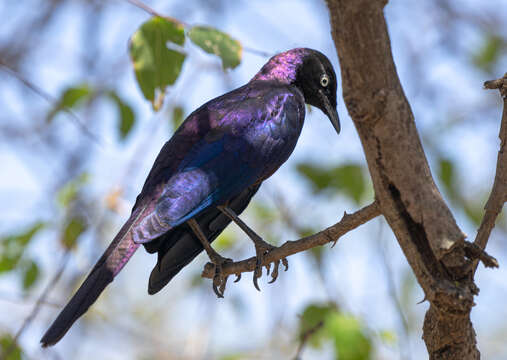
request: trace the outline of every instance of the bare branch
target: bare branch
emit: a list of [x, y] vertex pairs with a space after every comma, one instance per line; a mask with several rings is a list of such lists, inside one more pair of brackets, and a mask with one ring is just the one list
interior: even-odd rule
[[309, 338], [315, 333], [323, 327], [324, 323], [325, 322], [321, 321], [314, 326], [305, 331], [300, 337], [301, 341], [298, 347], [297, 353], [296, 354], [294, 360], [301, 360], [301, 354]]
[[499, 89], [503, 98], [507, 97], [507, 82], [506, 84], [507, 72], [503, 77], [495, 80], [490, 80], [485, 82], [484, 84], [484, 88], [487, 89]]
[[[40, 300], [41, 299], [32, 298], [32, 296], [19, 295], [0, 290], [0, 301], [2, 301], [18, 305], [30, 305]], [[61, 308], [63, 305], [57, 302], [49, 300], [43, 300], [40, 304], [44, 305], [57, 308]]]
[[[496, 172], [493, 187], [488, 200], [485, 206], [485, 213], [474, 242], [480, 249], [484, 250], [486, 246], [492, 230], [495, 224], [496, 220], [502, 209], [504, 204], [507, 200], [507, 150], [506, 146], [507, 140], [507, 72], [502, 78], [495, 80], [485, 82], [483, 86], [487, 89], [499, 89], [504, 102], [503, 112], [499, 134], [500, 142], [500, 148], [498, 152]], [[477, 264], [477, 260], [474, 265], [476, 270]]]
[[394, 233], [430, 305], [424, 321], [423, 336], [430, 359], [476, 360], [480, 357], [470, 316], [477, 287], [470, 276], [470, 260], [465, 254], [465, 235], [457, 225], [455, 219], [436, 186], [419, 137], [413, 114], [396, 71], [387, 24], [384, 15], [385, 0], [326, 0], [331, 18], [331, 30], [340, 62], [344, 101], [360, 137], [372, 180], [376, 199], [383, 215]]
[[[287, 257], [314, 247], [324, 245], [330, 242], [336, 243], [341, 236], [365, 223], [381, 214], [380, 209], [375, 202], [351, 214], [345, 213], [341, 221], [332, 226], [313, 235], [294, 241], [287, 241], [279, 247], [271, 251], [264, 256], [261, 266], [268, 266], [268, 264], [281, 260]], [[223, 276], [226, 276], [234, 274], [238, 275], [245, 272], [251, 272], [255, 270], [256, 264], [256, 257], [251, 258], [236, 262], [229, 263], [222, 266]], [[211, 263], [207, 263], [203, 271], [202, 276], [206, 278], [213, 278], [215, 271], [215, 266]]]

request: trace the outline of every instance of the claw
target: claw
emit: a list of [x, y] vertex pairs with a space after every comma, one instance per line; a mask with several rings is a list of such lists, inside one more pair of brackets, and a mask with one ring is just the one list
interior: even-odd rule
[[270, 274], [271, 264], [272, 263], [267, 263], [269, 264], [265, 265], [266, 269], [266, 275], [269, 275]]
[[217, 270], [215, 271], [215, 275], [213, 279], [213, 284], [212, 286], [213, 290], [219, 299], [224, 297], [222, 293], [219, 291], [218, 287], [221, 286], [221, 278]]
[[255, 275], [254, 273], [253, 282], [254, 286], [259, 292], [261, 291], [258, 285], [257, 279], [258, 279]]
[[213, 258], [212, 261], [215, 266], [215, 273], [213, 279], [213, 283], [212, 287], [214, 291], [218, 298], [223, 298], [224, 296], [225, 289], [228, 276], [223, 277], [222, 265], [229, 262], [232, 262], [232, 260], [227, 258], [220, 257], [218, 258]]
[[274, 264], [272, 273], [271, 274], [272, 279], [269, 281], [269, 285], [270, 284], [274, 282], [275, 282], [278, 276], [278, 269], [280, 264], [280, 260], [276, 260]]
[[262, 271], [261, 262], [262, 264], [261, 256], [258, 256], [257, 258], [256, 265], [253, 276], [253, 283], [255, 288], [259, 291], [261, 291], [258, 285], [258, 283], [257, 279], [261, 277], [262, 275]]
[[287, 271], [289, 268], [288, 260], [286, 258], [282, 258], [282, 264], [284, 265], [285, 269], [284, 271]]
[[222, 295], [222, 299], [223, 298], [223, 294], [225, 293], [226, 284], [228, 279], [228, 276], [226, 276], [223, 280], [221, 284], [220, 285], [219, 289], [218, 289]]

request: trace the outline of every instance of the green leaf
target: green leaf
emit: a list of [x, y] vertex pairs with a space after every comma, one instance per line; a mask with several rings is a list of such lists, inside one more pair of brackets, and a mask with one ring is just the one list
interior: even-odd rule
[[58, 190], [57, 195], [57, 201], [59, 205], [63, 208], [69, 207], [69, 204], [77, 198], [78, 191], [86, 184], [89, 182], [89, 173], [84, 172], [75, 178], [67, 182], [63, 187]]
[[124, 140], [130, 132], [135, 122], [135, 115], [132, 107], [119, 97], [117, 93], [113, 91], [109, 91], [109, 96], [117, 106], [119, 114], [118, 131], [121, 139]]
[[37, 222], [27, 230], [18, 234], [8, 236], [0, 240], [0, 273], [13, 270], [15, 268], [23, 254], [27, 246], [36, 233], [37, 233], [46, 225], [41, 222]]
[[458, 191], [456, 187], [456, 181], [455, 183], [456, 173], [454, 163], [448, 159], [443, 158], [439, 158], [438, 163], [439, 166], [438, 171], [438, 176], [443, 185], [444, 189], [451, 200], [452, 200], [461, 204], [463, 201], [459, 195]]
[[185, 59], [185, 54], [177, 50], [168, 48], [167, 44], [170, 43], [182, 46], [185, 40], [184, 31], [182, 24], [160, 17], [153, 17], [141, 25], [141, 26], [132, 36], [130, 43], [130, 54], [138, 83], [145, 98], [151, 102], [155, 111], [159, 110], [163, 101], [163, 95], [167, 86], [174, 84], [181, 71], [182, 65]]
[[85, 231], [87, 226], [83, 220], [77, 217], [72, 217], [66, 224], [64, 228], [61, 240], [62, 245], [67, 249], [71, 249], [75, 246], [80, 235]]
[[309, 342], [312, 347], [318, 348], [322, 346], [322, 341], [326, 338], [327, 334], [325, 333], [323, 325], [330, 314], [336, 311], [335, 305], [323, 305], [313, 304], [306, 307], [301, 317], [299, 327], [299, 337], [301, 338], [310, 333]]
[[[0, 336], [0, 350], [1, 348], [0, 356], [1, 356], [3, 360], [20, 360], [22, 359], [21, 354], [22, 353], [21, 349], [18, 345], [13, 343], [13, 339], [11, 335], [7, 334], [3, 334], [1, 335]], [[4, 354], [8, 351], [9, 353], [6, 357]]]
[[39, 276], [39, 268], [37, 264], [32, 260], [30, 260], [24, 265], [22, 282], [23, 288], [24, 290], [28, 290], [34, 285], [37, 280]]
[[448, 191], [451, 192], [453, 188], [454, 184], [455, 173], [454, 172], [454, 165], [451, 161], [447, 159], [443, 158], [439, 159], [439, 170], [438, 175], [443, 184]]
[[493, 34], [488, 34], [485, 38], [483, 43], [476, 53], [472, 55], [472, 59], [474, 64], [481, 69], [487, 72], [492, 72], [494, 67], [502, 53], [505, 45], [503, 38], [497, 35]]
[[331, 168], [326, 168], [306, 163], [299, 163], [297, 167], [298, 172], [304, 176], [308, 180], [309, 180], [315, 193], [321, 192], [325, 190], [331, 190], [337, 192], [342, 192], [357, 203], [359, 203], [361, 199], [366, 192], [366, 179], [365, 179], [362, 167], [358, 164], [351, 163]]
[[335, 351], [338, 360], [366, 360], [371, 359], [372, 353], [372, 343], [370, 338], [363, 332], [362, 325], [359, 319], [353, 316], [340, 313], [333, 313], [326, 322], [326, 330], [334, 341]]
[[478, 204], [473, 204], [465, 203], [464, 205], [464, 209], [465, 213], [469, 219], [473, 222], [475, 226], [479, 226], [482, 220], [483, 214], [484, 216], [484, 209], [482, 205]]
[[175, 131], [181, 124], [182, 124], [184, 120], [183, 115], [184, 117], [184, 111], [182, 106], [176, 106], [173, 108], [172, 121], [172, 126]]
[[201, 48], [207, 53], [214, 54], [220, 57], [222, 61], [222, 66], [224, 70], [228, 68], [232, 69], [236, 67], [240, 64], [242, 56], [242, 48], [241, 43], [215, 28], [203, 26], [194, 26], [189, 30], [188, 35], [192, 42]]
[[333, 342], [335, 349], [336, 358], [340, 360], [367, 360], [371, 358], [372, 354], [372, 339], [364, 331], [361, 321], [357, 318], [351, 315], [342, 313], [334, 304], [318, 305], [320, 304], [313, 304], [306, 307], [301, 317], [299, 329], [299, 335], [300, 339], [306, 336], [309, 343], [312, 347], [319, 348], [325, 340]]
[[47, 122], [51, 122], [57, 114], [59, 112], [65, 109], [69, 108], [73, 108], [82, 103], [86, 100], [90, 98], [92, 91], [88, 85], [84, 84], [73, 87], [69, 87], [63, 91], [61, 95], [59, 100], [55, 106], [47, 116]]

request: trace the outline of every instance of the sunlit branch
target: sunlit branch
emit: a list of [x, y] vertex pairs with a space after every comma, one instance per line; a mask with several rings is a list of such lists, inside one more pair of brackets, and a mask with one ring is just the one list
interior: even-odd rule
[[[313, 235], [294, 241], [287, 241], [279, 247], [271, 251], [264, 256], [261, 266], [267, 266], [272, 263], [283, 259], [289, 256], [312, 248], [317, 246], [321, 246], [331, 242], [336, 243], [341, 236], [365, 223], [381, 214], [380, 210], [375, 202], [351, 214], [345, 213], [342, 219], [337, 223]], [[225, 264], [222, 269], [224, 277], [235, 273], [238, 277], [241, 273], [254, 271], [256, 266], [256, 257], [251, 258], [236, 262]], [[206, 278], [213, 278], [215, 271], [215, 266], [211, 263], [207, 263], [203, 271], [202, 276]]]
[[[499, 134], [500, 142], [500, 148], [498, 152], [496, 172], [493, 187], [488, 200], [485, 206], [485, 213], [474, 242], [480, 249], [484, 250], [486, 246], [492, 230], [495, 224], [496, 220], [502, 209], [504, 204], [507, 200], [507, 113], [507, 72], [502, 78], [495, 80], [485, 82], [483, 86], [487, 89], [497, 89], [499, 90], [504, 102], [503, 112]], [[477, 260], [474, 267], [477, 268]]]

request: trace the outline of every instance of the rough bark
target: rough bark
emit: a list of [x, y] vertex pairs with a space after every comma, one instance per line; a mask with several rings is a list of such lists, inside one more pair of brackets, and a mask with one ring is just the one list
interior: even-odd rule
[[331, 20], [332, 34], [340, 61], [343, 95], [347, 108], [361, 139], [379, 207], [394, 233], [430, 305], [425, 317], [423, 338], [426, 344], [430, 359], [478, 359], [480, 355], [476, 345], [475, 333], [470, 319], [473, 297], [478, 291], [471, 275], [472, 263], [464, 256], [469, 245], [437, 188], [431, 174], [419, 137], [412, 112], [399, 80], [391, 52], [390, 41], [383, 12], [387, 0], [327, 0]]

